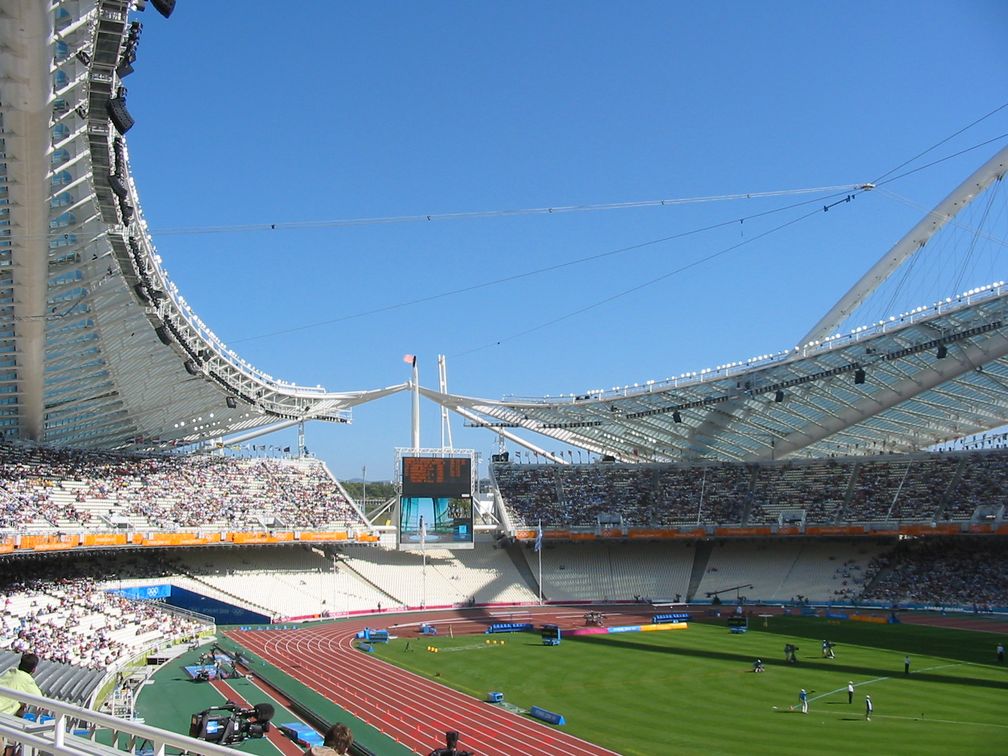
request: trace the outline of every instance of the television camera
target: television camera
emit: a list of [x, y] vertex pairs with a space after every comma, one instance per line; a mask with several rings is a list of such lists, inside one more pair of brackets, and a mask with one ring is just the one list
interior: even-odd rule
[[249, 708], [242, 708], [230, 701], [223, 705], [206, 709], [191, 716], [189, 736], [212, 743], [227, 745], [241, 742], [247, 738], [262, 738], [270, 728], [270, 721], [274, 714], [274, 707], [267, 703], [261, 703]]

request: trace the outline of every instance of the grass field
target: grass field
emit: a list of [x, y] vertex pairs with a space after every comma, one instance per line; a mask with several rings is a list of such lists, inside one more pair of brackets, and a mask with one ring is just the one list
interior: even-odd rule
[[[559, 647], [544, 647], [536, 634], [435, 638], [439, 654], [425, 652], [425, 640], [394, 641], [377, 649], [382, 658], [482, 699], [490, 691], [502, 691], [507, 702], [525, 708], [536, 705], [565, 715], [565, 731], [625, 754], [728, 753], [990, 754], [1008, 752], [1008, 669], [995, 663], [994, 649], [1000, 635], [907, 625], [872, 625], [852, 622], [832, 623], [817, 618], [773, 617], [767, 628], [753, 627], [748, 634], [732, 635], [723, 624], [692, 623], [687, 630], [565, 638]], [[791, 710], [802, 687], [809, 691], [810, 713]], [[821, 659], [821, 642], [825, 637], [836, 643], [836, 660]], [[798, 645], [798, 665], [784, 664], [784, 643]], [[870, 694], [876, 707], [870, 723], [864, 720], [864, 695]], [[766, 662], [766, 673], [756, 674], [750, 670], [757, 656]], [[856, 683], [854, 704], [847, 704], [847, 681]], [[903, 655], [911, 655], [911, 675], [904, 676]], [[486, 645], [486, 638], [505, 641], [504, 645]]]

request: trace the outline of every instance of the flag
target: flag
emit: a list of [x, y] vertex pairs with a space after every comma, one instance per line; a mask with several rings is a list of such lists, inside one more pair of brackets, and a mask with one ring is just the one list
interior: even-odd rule
[[537, 529], [534, 547], [534, 552], [540, 552], [542, 548], [543, 533], [540, 519]]
[[403, 360], [407, 365], [415, 366], [416, 360], [416, 356], [412, 354], [403, 354]]

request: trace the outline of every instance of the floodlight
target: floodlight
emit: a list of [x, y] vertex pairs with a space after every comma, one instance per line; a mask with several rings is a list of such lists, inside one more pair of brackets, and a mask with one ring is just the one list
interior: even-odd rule
[[175, 6], [175, 0], [151, 0], [154, 7], [164, 18], [169, 18], [173, 11]]

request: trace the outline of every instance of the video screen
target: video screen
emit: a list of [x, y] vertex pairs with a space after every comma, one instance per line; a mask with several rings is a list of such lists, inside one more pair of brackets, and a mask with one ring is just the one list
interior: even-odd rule
[[471, 477], [471, 460], [467, 457], [402, 457], [402, 496], [407, 497], [429, 497], [433, 498], [470, 496], [472, 484]]
[[467, 495], [456, 497], [433, 497], [401, 496], [400, 501], [400, 524], [399, 541], [400, 549], [445, 548], [474, 548], [472, 498]]

